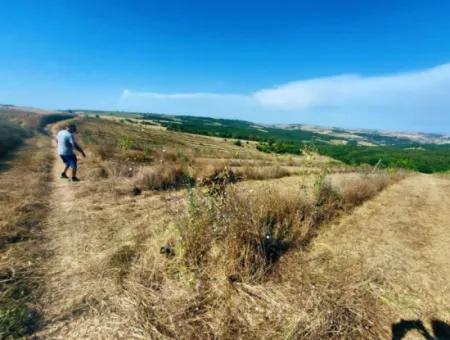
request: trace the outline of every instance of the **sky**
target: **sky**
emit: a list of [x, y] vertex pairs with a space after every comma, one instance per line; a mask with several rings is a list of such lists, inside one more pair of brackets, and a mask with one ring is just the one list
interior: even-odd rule
[[450, 133], [450, 0], [350, 0], [336, 1], [314, 0], [280, 1], [226, 0], [153, 1], [77, 0], [1, 0], [0, 5], [0, 103], [55, 109], [92, 109], [187, 114], [248, 120], [260, 123], [299, 123], [353, 128]]

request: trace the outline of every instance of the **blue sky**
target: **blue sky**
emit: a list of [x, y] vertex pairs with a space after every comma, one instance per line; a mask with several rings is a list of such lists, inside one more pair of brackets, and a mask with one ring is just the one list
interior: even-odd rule
[[424, 131], [450, 133], [450, 2], [445, 0], [349, 1], [213, 1], [125, 1], [3, 0], [0, 5], [0, 102], [48, 108], [84, 108], [192, 114], [243, 119], [265, 123], [305, 123], [332, 126]]

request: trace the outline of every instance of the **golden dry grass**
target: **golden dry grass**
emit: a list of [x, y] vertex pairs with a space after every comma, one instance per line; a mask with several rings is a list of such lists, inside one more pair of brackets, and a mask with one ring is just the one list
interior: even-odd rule
[[[51, 195], [51, 210], [46, 220], [47, 249], [53, 254], [42, 265], [45, 272], [45, 287], [41, 302], [45, 321], [37, 336], [52, 338], [253, 339], [257, 338], [286, 339], [371, 339], [388, 338], [391, 334], [390, 325], [400, 316], [413, 317], [415, 312], [427, 310], [435, 303], [444, 306], [434, 310], [437, 318], [445, 319], [445, 284], [442, 280], [450, 275], [437, 270], [445, 264], [445, 255], [439, 255], [437, 248], [442, 249], [446, 241], [437, 237], [445, 228], [435, 229], [427, 220], [428, 204], [433, 204], [434, 224], [445, 226], [446, 218], [440, 211], [447, 202], [448, 182], [435, 182], [434, 177], [410, 177], [396, 185], [405, 175], [337, 167], [327, 167], [328, 163], [300, 157], [292, 160], [260, 154], [250, 149], [245, 151], [249, 158], [236, 158], [233, 145], [220, 140], [149, 129], [138, 133], [130, 146], [129, 141], [98, 147], [98, 140], [110, 141], [112, 135], [128, 136], [135, 132], [136, 124], [123, 126], [115, 122], [104, 131], [94, 118], [79, 124], [91, 134], [87, 158], [80, 160], [80, 176], [83, 181], [76, 184], [57, 179], [62, 164], [56, 163], [53, 172], [55, 183]], [[414, 310], [409, 309], [410, 294], [417, 296], [425, 290], [430, 298], [429, 284], [443, 297], [427, 305], [425, 299], [418, 300]], [[173, 185], [181, 173], [188, 174], [202, 184], [195, 188]], [[416, 262], [412, 270], [424, 281], [405, 293], [412, 280], [408, 275], [408, 266]], [[412, 236], [405, 231], [415, 218], [422, 222]], [[249, 174], [246, 182], [235, 182], [234, 177], [240, 169]], [[396, 227], [408, 236], [402, 242], [395, 242]], [[432, 276], [419, 270], [419, 264], [431, 264]], [[418, 250], [427, 261], [418, 262], [412, 250]], [[406, 198], [397, 212], [394, 208], [401, 196]], [[137, 195], [132, 190], [136, 185], [145, 189]], [[396, 257], [399, 265], [394, 267], [392, 257]]]
[[43, 246], [41, 233], [48, 209], [49, 177], [49, 171], [52, 161], [52, 154], [49, 148], [49, 141], [44, 137], [38, 136], [29, 140], [25, 146], [17, 153], [15, 157], [0, 174], [0, 318], [0, 338], [15, 338], [31, 334], [38, 327], [39, 315], [37, 307], [37, 298], [39, 294], [41, 285], [39, 265], [45, 250]]
[[[302, 281], [308, 274], [300, 270], [298, 278], [282, 280], [282, 273], [291, 272], [298, 265], [285, 263], [300, 249], [309, 226], [324, 222], [324, 218], [317, 215], [321, 208], [331, 203], [319, 189], [317, 199], [322, 200], [318, 206], [308, 201], [307, 194], [296, 190], [282, 193], [273, 187], [249, 189], [231, 186], [225, 200], [217, 206], [220, 196], [210, 201], [210, 192], [203, 194], [204, 189], [198, 188], [198, 199], [204, 199], [196, 213], [190, 211], [197, 203], [186, 201], [188, 193], [184, 191], [162, 193], [144, 192], [139, 196], [125, 195], [111, 196], [110, 191], [97, 189], [110, 180], [105, 178], [104, 182], [87, 182], [70, 188], [68, 202], [76, 199], [76, 205], [70, 204], [58, 208], [50, 219], [54, 239], [53, 246], [58, 256], [49, 263], [53, 278], [47, 290], [52, 293], [44, 298], [48, 309], [46, 314], [51, 322], [39, 334], [43, 336], [61, 336], [72, 338], [95, 336], [102, 337], [135, 337], [196, 339], [213, 338], [298, 337], [305, 333], [317, 338], [374, 334], [373, 315], [363, 308], [376, 303], [365, 292], [349, 289], [348, 295], [340, 296], [325, 283], [322, 291], [317, 292]], [[304, 318], [308, 311], [327, 318], [317, 326], [312, 319]], [[72, 232], [60, 224], [63, 219], [70, 225], [78, 225], [77, 232]], [[66, 183], [61, 183], [55, 193], [58, 197], [67, 190]], [[335, 318], [322, 309], [321, 304], [338, 314]], [[308, 296], [308, 304], [296, 303], [304, 296]], [[268, 231], [273, 246], [265, 244]], [[81, 163], [81, 177], [87, 164]], [[161, 254], [162, 245], [170, 251]], [[271, 313], [275, 308], [279, 313]]]

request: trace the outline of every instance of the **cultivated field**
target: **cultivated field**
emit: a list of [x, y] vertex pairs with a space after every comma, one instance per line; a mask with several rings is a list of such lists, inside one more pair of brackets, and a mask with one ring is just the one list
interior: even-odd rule
[[[161, 126], [131, 123], [120, 118], [79, 116], [73, 119], [79, 130], [78, 139], [87, 152], [87, 157], [80, 160], [79, 184], [59, 179], [62, 168], [51, 138], [67, 121], [47, 125], [47, 136], [31, 127], [34, 134], [2, 164], [0, 172], [1, 189], [0, 258], [0, 337], [36, 336], [40, 338], [266, 339], [400, 339], [404, 336], [438, 338], [449, 336], [450, 300], [449, 244], [450, 240], [450, 178], [446, 175], [428, 175], [396, 170], [382, 170], [367, 166], [351, 167], [311, 151], [300, 155], [277, 155], [258, 151], [256, 143], [170, 131]], [[31, 112], [30, 116], [39, 122], [42, 113]], [[4, 118], [14, 122], [14, 114]]]

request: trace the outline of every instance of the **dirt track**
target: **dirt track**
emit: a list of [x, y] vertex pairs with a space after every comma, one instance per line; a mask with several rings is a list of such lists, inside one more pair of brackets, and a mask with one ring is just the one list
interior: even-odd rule
[[87, 209], [79, 204], [81, 198], [76, 196], [84, 183], [73, 183], [61, 178], [62, 164], [57, 157], [53, 169], [54, 179], [50, 211], [44, 230], [48, 244], [48, 250], [51, 255], [43, 269], [46, 274], [44, 282], [44, 293], [41, 300], [44, 322], [40, 331], [35, 335], [45, 338], [107, 338], [111, 330], [99, 311], [103, 306], [98, 306], [98, 301], [103, 299], [105, 290], [111, 293], [115, 287], [98, 274], [97, 268], [92, 264], [102, 264], [102, 260], [96, 255], [102, 251], [94, 240], [105, 239], [100, 235], [109, 231], [95, 226], [96, 217], [94, 209]]
[[[396, 323], [402, 319], [423, 321], [428, 330], [430, 320], [435, 319], [449, 323], [450, 319], [450, 179], [431, 175], [414, 175], [387, 189], [371, 201], [367, 202], [317, 238], [311, 250], [311, 256], [330, 251], [336, 257], [349, 257], [362, 262], [363, 270], [373, 272], [379, 278], [374, 282], [369, 282], [370, 287], [394, 312], [390, 323]], [[408, 336], [416, 335], [420, 339], [424, 338], [413, 330]]]

